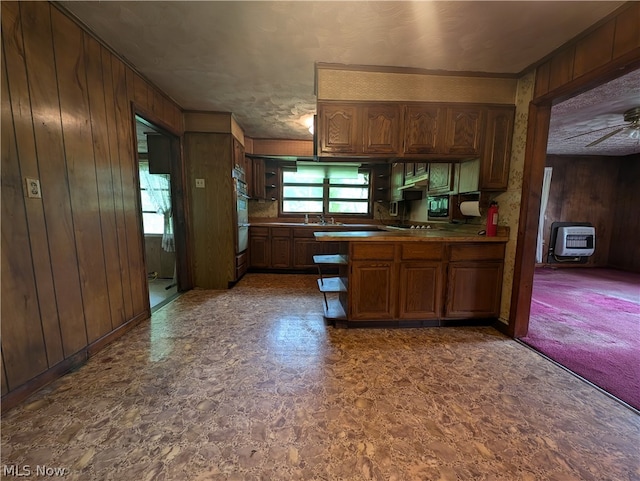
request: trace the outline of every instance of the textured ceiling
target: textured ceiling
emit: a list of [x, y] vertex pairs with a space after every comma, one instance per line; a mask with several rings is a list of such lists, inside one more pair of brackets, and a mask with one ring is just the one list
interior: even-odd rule
[[619, 156], [640, 153], [640, 139], [630, 139], [627, 131], [621, 132], [592, 147], [587, 147], [587, 145], [616, 130], [630, 124], [624, 121], [624, 112], [635, 107], [640, 107], [640, 70], [636, 70], [605, 84], [556, 105], [552, 109], [547, 152], [551, 154], [615, 155]]
[[232, 111], [248, 136], [256, 138], [311, 139], [303, 120], [315, 111], [314, 62], [419, 68], [431, 70], [519, 73], [616, 9], [624, 2], [610, 1], [597, 2], [515, 1], [500, 2], [380, 1], [305, 1], [283, 2], [264, 1], [94, 2], [58, 2], [186, 110]]

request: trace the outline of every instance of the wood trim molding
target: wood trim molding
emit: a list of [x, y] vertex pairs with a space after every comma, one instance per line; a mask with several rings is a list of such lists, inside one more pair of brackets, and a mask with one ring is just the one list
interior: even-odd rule
[[508, 334], [513, 337], [522, 337], [526, 335], [528, 327], [535, 258], [542, 183], [546, 158], [546, 151], [551, 111], [551, 104], [547, 103], [541, 106], [531, 103], [529, 109], [529, 127], [527, 135], [523, 176], [523, 183], [518, 228], [516, 254], [514, 265], [514, 278], [509, 319]]

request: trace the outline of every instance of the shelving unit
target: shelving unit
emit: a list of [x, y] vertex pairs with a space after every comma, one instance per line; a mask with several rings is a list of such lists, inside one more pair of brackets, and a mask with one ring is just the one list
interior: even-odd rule
[[[318, 269], [319, 277], [317, 281], [319, 290], [323, 293], [324, 301], [324, 317], [329, 322], [346, 321], [347, 317], [345, 307], [346, 303], [347, 287], [346, 267], [348, 263], [346, 256], [339, 254], [330, 254], [326, 255], [314, 255], [313, 259]], [[339, 276], [325, 277], [322, 270], [323, 266], [339, 266]], [[338, 294], [330, 297], [327, 296], [328, 293]]]

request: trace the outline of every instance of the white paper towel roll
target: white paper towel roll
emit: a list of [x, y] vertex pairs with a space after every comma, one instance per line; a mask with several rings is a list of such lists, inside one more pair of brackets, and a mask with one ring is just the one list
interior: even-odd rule
[[481, 215], [479, 207], [479, 201], [465, 201], [460, 203], [460, 210], [463, 215], [468, 216], [472, 216], [476, 217]]

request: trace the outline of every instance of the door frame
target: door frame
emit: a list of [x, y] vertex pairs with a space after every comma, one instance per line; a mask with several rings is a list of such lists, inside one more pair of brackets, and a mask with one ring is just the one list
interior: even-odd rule
[[[185, 166], [183, 159], [183, 135], [169, 126], [153, 113], [132, 102], [132, 125], [135, 137], [136, 117], [139, 117], [170, 139], [171, 174], [171, 192], [176, 264], [176, 280], [178, 292], [184, 292], [193, 289], [193, 281], [190, 244], [190, 237], [189, 209], [188, 205]], [[140, 215], [141, 239], [144, 243], [144, 234], [142, 226], [142, 216]]]

